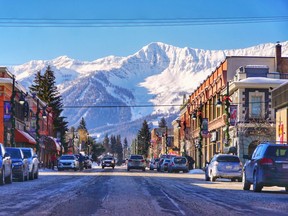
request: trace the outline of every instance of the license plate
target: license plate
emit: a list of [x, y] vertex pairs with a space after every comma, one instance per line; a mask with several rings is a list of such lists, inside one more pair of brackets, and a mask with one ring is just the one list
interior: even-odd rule
[[288, 164], [282, 164], [282, 168], [284, 169], [288, 169]]
[[232, 169], [232, 166], [226, 166], [226, 169]]

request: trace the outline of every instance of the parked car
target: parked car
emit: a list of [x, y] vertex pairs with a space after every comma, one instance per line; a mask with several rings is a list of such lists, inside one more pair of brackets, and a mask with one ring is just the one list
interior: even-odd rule
[[169, 173], [183, 171], [185, 173], [187, 173], [189, 170], [188, 161], [186, 157], [181, 156], [171, 157], [169, 164], [168, 162], [168, 171]]
[[0, 185], [4, 185], [6, 183], [12, 183], [12, 161], [10, 155], [6, 151], [3, 144], [1, 142], [0, 144]]
[[163, 172], [168, 171], [168, 164], [170, 163], [171, 159], [167, 158], [163, 158], [163, 160], [161, 160], [161, 162], [159, 166], [158, 171]]
[[144, 157], [141, 155], [130, 155], [129, 159], [128, 160], [127, 167], [127, 171], [130, 171], [132, 169], [142, 169], [140, 170], [145, 171], [146, 167], [146, 163]]
[[264, 143], [258, 145], [254, 151], [251, 157], [247, 155], [244, 155], [243, 158], [249, 160], [244, 164], [243, 171], [243, 190], [250, 190], [251, 183], [253, 186], [253, 192], [260, 192], [264, 186], [272, 186], [285, 187], [286, 192], [288, 192], [288, 144], [280, 144]]
[[214, 155], [209, 164], [206, 166], [205, 171], [205, 180], [214, 182], [217, 178], [224, 178], [231, 179], [231, 181], [235, 181], [237, 179], [238, 181], [242, 181], [242, 164], [238, 156], [229, 154], [216, 154], [218, 155]]
[[7, 153], [11, 156], [12, 162], [12, 170], [13, 178], [15, 178], [22, 182], [25, 180], [29, 180], [29, 166], [28, 159], [25, 158], [24, 155], [23, 151], [19, 148], [10, 147], [6, 147], [5, 149]]
[[152, 170], [157, 169], [158, 161], [159, 163], [159, 158], [154, 158], [156, 159], [152, 159], [149, 164], [149, 169]]
[[67, 169], [73, 169], [75, 171], [79, 170], [79, 162], [76, 156], [74, 155], [62, 155], [58, 160], [58, 166], [57, 164], [58, 171], [61, 171]]
[[29, 180], [38, 179], [39, 173], [39, 160], [37, 154], [35, 154], [32, 148], [20, 148], [23, 152], [24, 153], [24, 157], [27, 158], [29, 166]]
[[112, 167], [113, 170], [115, 167], [115, 158], [114, 160], [113, 156], [111, 156], [107, 155], [109, 156], [104, 156], [101, 161], [102, 170], [103, 169], [106, 167]]

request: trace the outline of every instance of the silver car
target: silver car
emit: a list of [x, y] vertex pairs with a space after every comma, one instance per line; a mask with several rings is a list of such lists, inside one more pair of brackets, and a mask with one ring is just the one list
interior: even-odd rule
[[67, 169], [73, 169], [74, 171], [79, 170], [79, 162], [76, 156], [74, 155], [62, 155], [58, 160], [58, 167], [57, 165], [58, 171], [61, 171]]
[[189, 171], [188, 166], [188, 161], [186, 157], [180, 156], [175, 156], [177, 157], [172, 157], [169, 163], [168, 164], [168, 172], [170, 173], [174, 172], [178, 172], [183, 171], [185, 173], [187, 173]]
[[131, 155], [128, 160], [127, 167], [127, 171], [131, 170], [132, 169], [142, 169], [140, 170], [145, 171], [146, 166], [146, 162], [143, 156], [141, 155]]
[[217, 178], [224, 178], [231, 179], [231, 181], [235, 181], [237, 179], [238, 181], [242, 181], [242, 164], [240, 161], [239, 157], [235, 155], [225, 154], [219, 154], [214, 156], [206, 167], [205, 170], [205, 180], [214, 182]]

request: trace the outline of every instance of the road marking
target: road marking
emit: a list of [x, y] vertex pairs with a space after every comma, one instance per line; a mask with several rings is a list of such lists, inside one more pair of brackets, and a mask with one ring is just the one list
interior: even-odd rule
[[161, 189], [162, 192], [171, 202], [178, 210], [182, 215], [186, 215], [184, 211], [181, 209], [180, 208], [178, 204], [170, 197], [169, 196], [168, 194]]

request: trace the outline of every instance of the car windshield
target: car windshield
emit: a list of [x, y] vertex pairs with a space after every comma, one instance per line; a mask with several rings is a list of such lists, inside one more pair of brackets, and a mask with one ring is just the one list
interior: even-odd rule
[[21, 152], [17, 149], [7, 149], [7, 152], [10, 154], [11, 158], [20, 159], [22, 158]]
[[138, 155], [135, 155], [131, 156], [131, 159], [143, 159], [143, 156]]
[[176, 157], [175, 159], [174, 157], [174, 162], [178, 164], [185, 164], [187, 162], [186, 158], [180, 157]]
[[28, 158], [32, 157], [31, 152], [30, 150], [22, 149], [23, 154], [24, 152], [24, 157], [27, 158]]
[[74, 156], [62, 156], [61, 155], [60, 160], [74, 160]]
[[267, 149], [266, 156], [269, 157], [283, 157], [288, 158], [288, 146], [269, 146]]
[[217, 161], [220, 162], [240, 162], [239, 158], [234, 156], [219, 156], [218, 158], [217, 156]]

